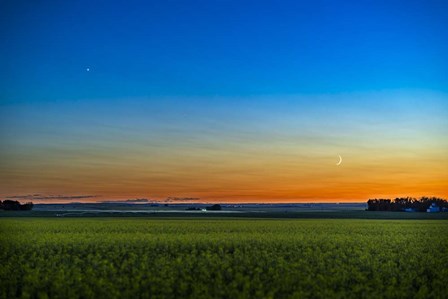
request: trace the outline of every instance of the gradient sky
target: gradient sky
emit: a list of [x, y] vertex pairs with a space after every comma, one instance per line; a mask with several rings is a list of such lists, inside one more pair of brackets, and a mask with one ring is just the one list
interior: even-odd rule
[[[138, 198], [195, 197], [208, 202], [302, 202], [363, 201], [373, 197], [424, 196], [448, 197], [448, 21], [448, 1], [191, 1], [32, 1], [9, 0], [0, 2], [0, 198], [38, 194], [36, 202], [67, 201], [95, 201]], [[338, 155], [342, 155], [343, 163], [337, 167]]]

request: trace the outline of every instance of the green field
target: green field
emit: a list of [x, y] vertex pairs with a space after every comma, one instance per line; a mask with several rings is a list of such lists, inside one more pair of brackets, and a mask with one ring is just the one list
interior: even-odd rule
[[97, 218], [1, 218], [0, 223], [0, 298], [247, 298], [381, 298], [445, 298], [448, 293], [448, 222], [443, 220], [287, 219], [193, 219]]

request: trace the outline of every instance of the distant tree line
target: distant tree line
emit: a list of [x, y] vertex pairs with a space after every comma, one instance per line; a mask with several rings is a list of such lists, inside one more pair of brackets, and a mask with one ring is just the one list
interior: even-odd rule
[[33, 208], [33, 204], [32, 202], [28, 202], [24, 204], [20, 204], [20, 202], [19, 201], [7, 200], [2, 201], [4, 202], [0, 201], [0, 210], [30, 210]]
[[[214, 205], [206, 207], [205, 206], [205, 210], [222, 210], [222, 208], [220, 204], [214, 204]], [[189, 207], [185, 209], [188, 211], [194, 211], [198, 210], [199, 211], [203, 209], [199, 207]]]
[[206, 207], [206, 210], [222, 210], [222, 208], [220, 204], [214, 204], [214, 205]]
[[424, 212], [434, 203], [441, 208], [448, 208], [448, 201], [444, 199], [435, 197], [421, 197], [420, 199], [408, 197], [403, 198], [387, 199], [370, 199], [367, 201], [368, 207], [368, 211], [403, 211], [406, 209], [411, 209], [420, 212]]

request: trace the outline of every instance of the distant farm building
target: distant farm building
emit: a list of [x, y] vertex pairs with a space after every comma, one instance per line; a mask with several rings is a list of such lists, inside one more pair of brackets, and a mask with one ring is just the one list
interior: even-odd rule
[[427, 210], [428, 213], [440, 212], [440, 208], [434, 203], [432, 203]]

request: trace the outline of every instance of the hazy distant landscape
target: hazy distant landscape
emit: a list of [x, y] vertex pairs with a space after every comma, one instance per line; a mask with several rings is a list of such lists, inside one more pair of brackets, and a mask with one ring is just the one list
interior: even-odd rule
[[190, 203], [186, 204], [152, 204], [112, 203], [70, 203], [66, 204], [35, 204], [32, 211], [0, 211], [0, 217], [115, 217], [148, 217], [153, 218], [176, 217], [208, 218], [213, 217], [254, 218], [273, 218], [344, 219], [448, 219], [448, 212], [432, 213], [413, 213], [401, 212], [367, 211], [367, 203], [299, 203], [293, 204], [289, 203], [279, 204], [221, 204], [222, 209], [218, 211], [205, 209], [211, 204]]
[[[124, 212], [132, 210], [136, 211], [159, 212], [163, 211], [180, 212], [204, 212], [200, 210], [212, 205], [209, 203], [177, 203], [173, 204], [167, 203], [134, 204], [128, 203], [114, 203], [79, 203], [57, 204], [36, 204], [33, 209], [36, 211], [48, 211], [81, 210], [102, 211], [106, 212], [112, 210], [122, 211]], [[266, 204], [260, 203], [239, 203], [235, 204], [220, 204], [222, 211], [207, 211], [216, 213], [223, 212], [277, 212], [281, 213], [307, 211], [332, 211], [351, 210], [349, 211], [365, 210], [367, 206], [366, 203], [282, 203], [270, 203]], [[197, 211], [187, 210], [190, 208], [195, 208], [200, 209]]]

